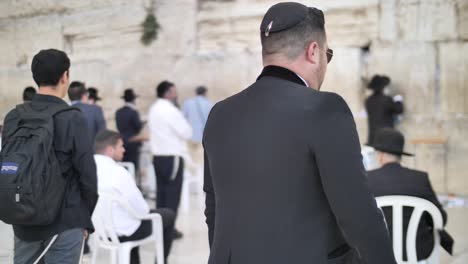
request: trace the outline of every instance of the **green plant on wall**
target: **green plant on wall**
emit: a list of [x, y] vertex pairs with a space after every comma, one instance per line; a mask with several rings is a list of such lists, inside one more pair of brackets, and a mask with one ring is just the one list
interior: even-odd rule
[[142, 26], [143, 32], [141, 39], [141, 42], [146, 46], [150, 45], [153, 41], [157, 39], [160, 26], [155, 15], [154, 15], [152, 11], [154, 9], [150, 8], [149, 8], [147, 12], [147, 15], [144, 21], [141, 26]]

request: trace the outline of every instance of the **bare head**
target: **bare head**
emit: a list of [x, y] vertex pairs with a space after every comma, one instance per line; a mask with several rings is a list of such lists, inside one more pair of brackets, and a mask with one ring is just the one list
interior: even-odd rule
[[298, 3], [293, 3], [289, 2], [276, 4], [269, 9], [263, 19], [261, 27], [261, 36], [263, 65], [267, 66], [271, 65], [280, 66], [291, 70], [305, 79], [312, 88], [319, 90], [324, 80], [328, 62], [332, 59], [332, 51], [328, 49], [327, 38], [325, 28], [325, 20], [323, 12], [317, 8], [307, 7]]
[[38, 86], [39, 90], [39, 94], [43, 94], [55, 96], [61, 98], [65, 97], [68, 89], [69, 81], [69, 77], [70, 61], [66, 53], [62, 51], [54, 49], [50, 49], [46, 50], [42, 50], [34, 56], [31, 66], [32, 75], [34, 80]]
[[119, 133], [109, 130], [102, 130], [96, 135], [95, 142], [95, 152], [102, 155], [107, 156], [117, 161], [122, 161], [125, 150], [123, 145], [123, 141]]

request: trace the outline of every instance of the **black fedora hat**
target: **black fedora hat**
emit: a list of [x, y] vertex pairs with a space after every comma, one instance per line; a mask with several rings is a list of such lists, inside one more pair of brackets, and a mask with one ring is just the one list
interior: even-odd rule
[[388, 76], [382, 75], [374, 75], [368, 85], [368, 88], [372, 90], [381, 90], [391, 82], [390, 78]]
[[92, 99], [96, 101], [99, 101], [103, 99], [98, 95], [98, 90], [96, 88], [92, 87], [91, 87], [87, 89], [88, 94], [88, 98]]
[[374, 143], [372, 146], [375, 149], [379, 151], [396, 155], [415, 156], [412, 154], [403, 151], [405, 142], [404, 136], [398, 131], [394, 129], [390, 128], [384, 128], [377, 131]]
[[127, 102], [131, 102], [135, 100], [138, 96], [137, 96], [132, 88], [127, 88], [129, 89], [125, 89], [124, 94], [121, 98], [125, 100]]

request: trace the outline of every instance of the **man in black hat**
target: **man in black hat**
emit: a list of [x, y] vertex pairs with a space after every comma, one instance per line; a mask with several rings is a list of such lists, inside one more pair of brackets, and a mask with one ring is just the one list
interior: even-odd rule
[[204, 132], [205, 163], [206, 221], [208, 225], [211, 250], [209, 264], [309, 263], [326, 264], [363, 263], [396, 264], [382, 215], [368, 187], [360, 152], [360, 144], [352, 114], [344, 100], [338, 94], [319, 91], [333, 53], [328, 47], [324, 24], [324, 15], [322, 11], [296, 3], [280, 3], [271, 7], [263, 18], [260, 29], [264, 69], [255, 83], [241, 92], [215, 105], [210, 114]]
[[384, 90], [390, 83], [390, 78], [386, 76], [374, 75], [367, 87], [373, 91], [373, 94], [366, 99], [365, 104], [366, 110], [368, 114], [368, 145], [373, 145], [376, 131], [382, 128], [394, 128], [396, 116], [403, 113], [403, 99], [401, 95], [397, 95], [393, 97], [384, 94]]
[[29, 86], [25, 88], [23, 92], [23, 101], [26, 102], [31, 102], [34, 97], [37, 93], [36, 89], [34, 87], [30, 86]]
[[[368, 176], [371, 189], [376, 197], [391, 195], [402, 195], [418, 197], [428, 200], [438, 207], [442, 214], [445, 226], [447, 220], [447, 214], [438, 200], [429, 180], [427, 173], [406, 168], [400, 164], [402, 156], [414, 156], [403, 151], [404, 147], [404, 138], [402, 134], [396, 130], [388, 128], [378, 130], [373, 146], [376, 149], [378, 160], [382, 167], [376, 170], [369, 171]], [[426, 212], [422, 216], [418, 229], [416, 246], [418, 260], [422, 260], [429, 257], [434, 247], [433, 224], [431, 216]], [[441, 245], [450, 253], [452, 252], [453, 238], [444, 230], [439, 232], [441, 236]], [[407, 229], [411, 215], [411, 209], [405, 208], [403, 214], [404, 234], [407, 234]], [[392, 212], [390, 208], [383, 208], [384, 213], [387, 220], [390, 234], [392, 232]], [[407, 249], [403, 246], [405, 255]]]
[[139, 170], [139, 151], [141, 147], [141, 142], [135, 140], [135, 138], [141, 131], [143, 127], [143, 122], [141, 121], [139, 113], [136, 107], [135, 100], [137, 96], [132, 88], [127, 88], [124, 92], [123, 98], [125, 102], [125, 104], [122, 108], [118, 109], [115, 115], [117, 128], [123, 139], [126, 151], [124, 154], [123, 161], [132, 162], [135, 166], [135, 171], [138, 172]]
[[98, 101], [101, 101], [102, 99], [98, 94], [98, 90], [94, 87], [90, 87], [87, 89], [88, 93], [88, 98], [87, 102], [92, 105], [96, 105]]

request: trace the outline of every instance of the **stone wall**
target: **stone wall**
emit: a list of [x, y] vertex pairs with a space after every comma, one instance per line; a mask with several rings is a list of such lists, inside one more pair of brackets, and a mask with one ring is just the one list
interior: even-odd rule
[[[133, 87], [140, 96], [138, 106], [144, 114], [154, 99], [154, 88], [158, 82], [168, 79], [176, 83], [182, 100], [192, 95], [195, 86], [203, 84], [208, 86], [211, 99], [216, 101], [238, 92], [253, 82], [261, 70], [261, 50], [258, 30], [260, 21], [267, 8], [277, 1], [267, 0], [232, 0], [226, 1], [204, 0], [155, 0], [153, 10], [162, 28], [157, 40], [149, 46], [143, 46], [140, 41], [142, 23], [152, 0], [2, 0], [0, 7], [0, 118], [19, 101], [23, 87], [33, 84], [29, 68], [33, 54], [44, 48], [56, 48], [65, 50], [72, 60], [71, 79], [83, 81], [100, 89], [107, 120], [113, 127], [113, 113], [122, 103], [120, 97], [124, 88]], [[405, 163], [423, 170], [428, 170], [437, 191], [468, 194], [468, 166], [465, 161], [468, 154], [468, 79], [468, 0], [319, 0], [301, 2], [321, 8], [326, 12], [326, 23], [330, 45], [336, 53], [329, 68], [323, 89], [339, 93], [345, 98], [354, 114], [362, 143], [367, 139], [367, 121], [362, 102], [368, 94], [361, 80], [375, 73], [386, 74], [392, 78], [391, 94], [401, 93], [405, 96], [406, 113], [399, 127], [408, 138], [408, 150], [416, 152], [416, 158], [405, 159]], [[447, 144], [411, 144], [414, 139], [445, 139]], [[370, 47], [368, 53], [363, 47]]]

